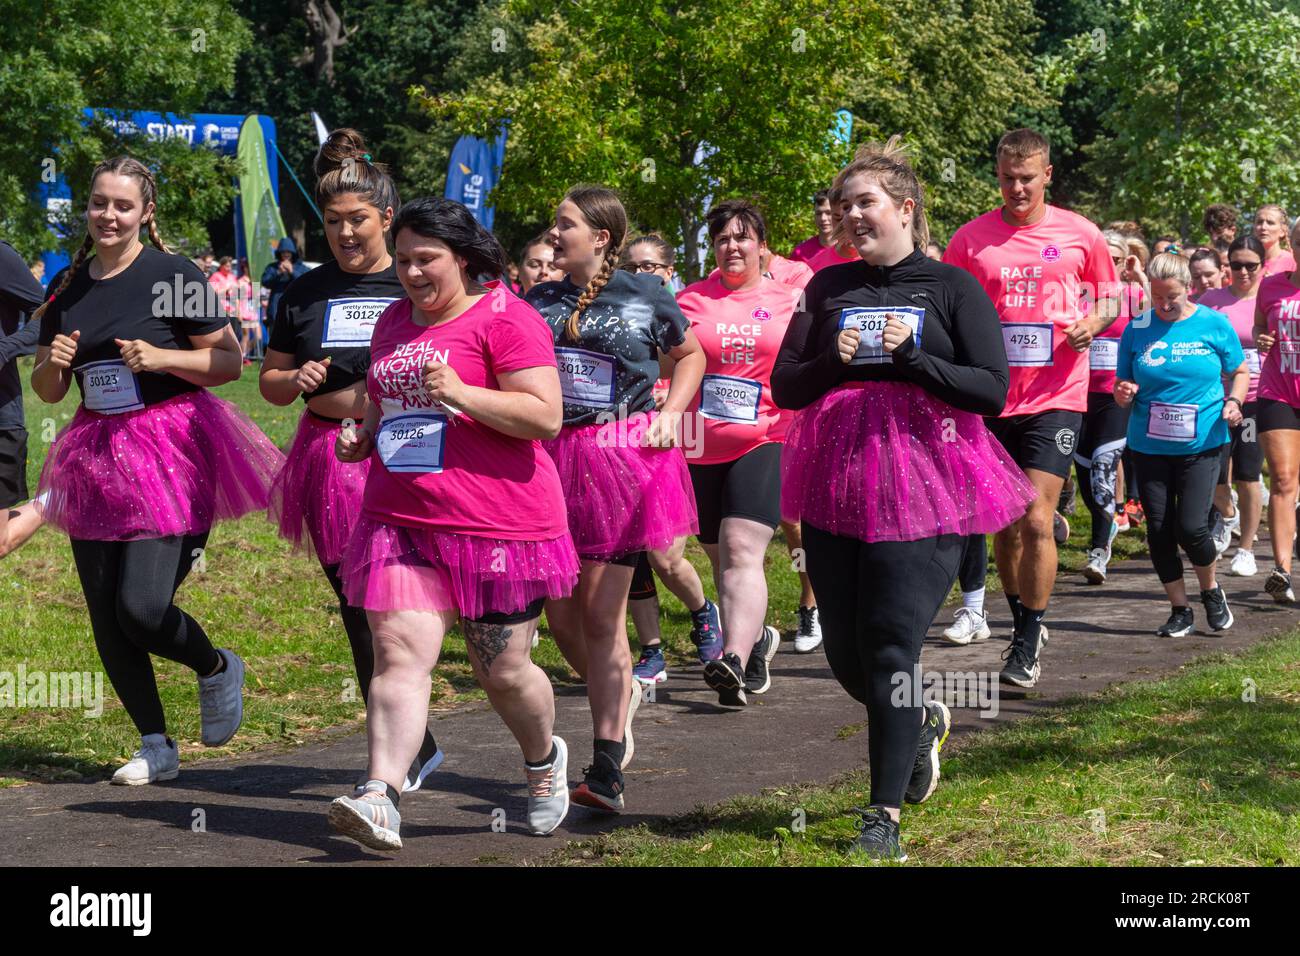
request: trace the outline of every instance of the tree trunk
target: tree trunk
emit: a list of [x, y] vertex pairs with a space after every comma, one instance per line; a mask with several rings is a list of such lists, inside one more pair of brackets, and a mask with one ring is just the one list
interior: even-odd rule
[[334, 9], [330, 0], [306, 0], [304, 7], [304, 16], [311, 36], [313, 47], [307, 50], [294, 62], [298, 65], [312, 65], [314, 81], [332, 86], [334, 82], [334, 51], [345, 44], [358, 27], [345, 28], [338, 13]]

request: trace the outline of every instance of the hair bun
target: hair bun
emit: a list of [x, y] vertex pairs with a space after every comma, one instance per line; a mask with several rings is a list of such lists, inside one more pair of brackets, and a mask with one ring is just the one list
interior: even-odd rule
[[371, 162], [369, 149], [361, 133], [351, 128], [341, 128], [331, 132], [324, 143], [319, 148], [313, 164], [315, 175], [319, 179], [329, 172], [344, 167], [349, 160], [356, 162]]

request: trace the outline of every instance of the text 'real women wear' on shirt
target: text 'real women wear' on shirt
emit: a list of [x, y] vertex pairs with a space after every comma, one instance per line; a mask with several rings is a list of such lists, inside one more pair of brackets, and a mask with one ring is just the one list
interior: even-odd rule
[[[801, 410], [787, 433], [782, 479], [782, 517], [790, 521], [804, 520], [825, 531], [866, 541], [906, 541], [946, 534], [992, 533], [1017, 520], [1035, 496], [1032, 486], [990, 434], [981, 416], [999, 414], [1006, 396], [1009, 375], [997, 311], [974, 278], [964, 270], [934, 261], [917, 250], [890, 267], [873, 266], [860, 261], [820, 271], [807, 286], [805, 310], [795, 312], [771, 377], [774, 399], [781, 407]], [[881, 334], [891, 314], [911, 327], [913, 335], [890, 354], [884, 347]], [[835, 344], [840, 330], [851, 327], [861, 331], [859, 347], [850, 364], [841, 361]]]
[[[342, 571], [348, 603], [374, 610], [428, 607], [428, 600], [413, 598], [410, 588], [431, 596], [434, 609], [456, 609], [466, 618], [518, 611], [539, 599], [567, 596], [577, 579], [578, 565], [568, 533], [564, 499], [555, 466], [537, 441], [512, 437], [433, 402], [423, 386], [424, 367], [430, 360], [450, 366], [467, 386], [496, 389], [498, 374], [556, 364], [550, 331], [535, 311], [495, 281], [485, 284], [488, 292], [456, 319], [430, 327], [413, 321], [411, 301], [405, 297], [383, 312], [372, 334], [368, 397], [381, 411], [364, 498], [363, 515], [344, 558]], [[436, 582], [383, 573], [418, 553], [439, 566], [410, 569], [446, 578]]]
[[659, 356], [684, 344], [689, 325], [671, 292], [656, 275], [615, 271], [579, 319], [578, 341], [571, 340], [566, 329], [583, 291], [567, 279], [533, 286], [526, 298], [550, 325], [563, 394], [565, 426], [557, 438], [544, 444], [558, 467], [569, 510], [569, 526], [580, 557], [595, 561], [618, 561], [640, 551], [666, 548], [684, 535], [699, 531], [694, 497], [682, 448], [645, 448], [644, 435], [655, 415], [653, 391], [659, 372]]
[[1250, 384], [1246, 402], [1253, 402], [1257, 398], [1261, 369], [1260, 353], [1253, 345], [1253, 328], [1257, 296], [1238, 298], [1228, 286], [1220, 288], [1207, 290], [1200, 298], [1199, 304], [1224, 315], [1238, 336], [1250, 374]]
[[203, 273], [188, 259], [146, 246], [123, 272], [106, 279], [92, 279], [88, 261], [49, 306], [42, 317], [40, 344], [49, 347], [56, 335], [80, 332], [73, 372], [83, 402], [52, 448], [41, 476], [41, 491], [50, 490], [44, 517], [76, 538], [92, 540], [129, 540], [197, 533], [208, 530], [215, 521], [265, 509], [270, 481], [284, 460], [281, 454], [241, 411], [202, 388], [168, 372], [131, 372], [115, 340], [141, 340], [160, 349], [192, 349], [188, 338], [219, 331], [229, 324]]
[[[370, 362], [370, 339], [379, 316], [390, 305], [406, 296], [393, 266], [376, 273], [350, 274], [332, 260], [293, 280], [280, 297], [268, 348], [293, 356], [294, 366], [327, 361], [325, 380], [311, 393], [302, 393], [302, 402], [348, 388], [365, 380]], [[334, 445], [341, 423], [304, 409], [284, 467], [273, 484], [269, 514], [284, 538], [303, 550], [309, 544], [325, 565], [338, 564], [359, 514], [370, 461], [342, 463], [334, 455]]]
[[1128, 446], [1135, 451], [1151, 455], [1187, 456], [1221, 446], [1229, 441], [1228, 423], [1222, 417], [1224, 398], [1222, 376], [1238, 369], [1245, 359], [1237, 334], [1222, 315], [1199, 303], [1191, 316], [1176, 322], [1162, 321], [1150, 310], [1131, 322], [1121, 337], [1116, 377], [1138, 384], [1128, 428]]
[[772, 399], [770, 381], [773, 366], [791, 319], [801, 297], [799, 289], [764, 276], [756, 287], [741, 291], [729, 290], [716, 274], [687, 287], [676, 300], [705, 352], [707, 363], [701, 386], [687, 410], [694, 420], [686, 433], [703, 437], [698, 454], [692, 453], [689, 463], [705, 465], [733, 461], [762, 445], [782, 442], [794, 413], [778, 408]]
[[1283, 402], [1294, 408], [1300, 408], [1300, 289], [1292, 284], [1289, 271], [1265, 277], [1260, 284], [1256, 299], [1258, 311], [1266, 318], [1269, 333], [1276, 339], [1261, 364], [1258, 392], [1258, 398]]

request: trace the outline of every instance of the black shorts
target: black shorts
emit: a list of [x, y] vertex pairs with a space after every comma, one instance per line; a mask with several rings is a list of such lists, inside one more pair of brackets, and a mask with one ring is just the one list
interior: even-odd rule
[[639, 558], [634, 568], [633, 575], [629, 591], [629, 600], [643, 600], [657, 597], [657, 590], [653, 571], [649, 561], [647, 552], [638, 552]]
[[1079, 434], [1083, 421], [1081, 412], [1050, 410], [1036, 414], [985, 419], [988, 428], [1004, 447], [1013, 460], [1024, 470], [1036, 469], [1064, 479], [1069, 475]]
[[1281, 401], [1261, 397], [1254, 403], [1257, 407], [1256, 416], [1256, 432], [1285, 429], [1292, 430], [1300, 430], [1300, 409]]
[[702, 544], [718, 543], [722, 519], [730, 517], [741, 517], [765, 524], [774, 529], [780, 525], [780, 484], [782, 443], [768, 443], [755, 448], [734, 461], [707, 465], [688, 464], [695, 496], [700, 530], [697, 537]]
[[1258, 439], [1258, 402], [1246, 402], [1242, 408], [1243, 420], [1241, 424], [1230, 429], [1230, 443], [1223, 446], [1218, 484], [1227, 484], [1229, 477], [1229, 461], [1232, 465], [1231, 476], [1233, 481], [1253, 482], [1260, 480], [1264, 458], [1262, 446]]
[[474, 623], [496, 625], [509, 625], [522, 623], [541, 616], [546, 598], [538, 598], [519, 611], [507, 613], [503, 612], [488, 612], [476, 618], [467, 618], [463, 619]]
[[0, 507], [9, 508], [26, 500], [29, 496], [26, 476], [27, 464], [27, 446], [28, 432], [22, 428], [0, 430]]
[[1127, 428], [1130, 409], [1118, 407], [1111, 393], [1088, 393], [1088, 412], [1084, 415], [1074, 455], [1074, 461], [1084, 468], [1089, 468], [1094, 456], [1126, 447]]

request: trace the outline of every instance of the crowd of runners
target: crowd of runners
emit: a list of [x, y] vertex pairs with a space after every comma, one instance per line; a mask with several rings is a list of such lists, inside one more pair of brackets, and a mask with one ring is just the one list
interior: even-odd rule
[[[456, 202], [429, 197], [401, 203], [391, 177], [354, 130], [335, 130], [316, 155], [316, 193], [332, 258], [279, 290], [259, 381], [262, 398], [281, 407], [303, 400], [297, 434], [283, 453], [238, 409], [209, 390], [240, 377], [244, 353], [219, 303], [188, 292], [206, 276], [162, 242], [154, 173], [128, 156], [102, 162], [91, 177], [84, 242], [45, 290], [0, 243], [3, 309], [33, 318], [0, 346], [38, 343], [31, 387], [44, 402], [60, 402], [75, 382], [82, 401], [49, 450], [34, 498], [26, 501], [25, 452], [1, 448], [0, 555], [20, 546], [45, 522], [67, 532], [101, 662], [142, 741], [112, 782], [141, 785], [176, 778], [180, 765], [155, 681], [151, 654], [183, 663], [197, 674], [204, 745], [225, 745], [242, 723], [244, 663], [173, 601], [215, 522], [265, 510], [286, 540], [314, 557], [336, 595], [366, 708], [369, 760], [353, 791], [330, 804], [328, 825], [372, 849], [401, 849], [399, 803], [444, 761], [427, 723], [431, 679], [446, 635], [459, 625], [476, 678], [522, 753], [531, 833], [552, 833], [575, 803], [604, 814], [622, 811], [641, 688], [669, 679], [659, 628], [658, 582], [687, 607], [704, 681], [726, 708], [767, 692], [781, 635], [769, 620], [765, 557], [778, 530], [801, 575], [794, 651], [823, 652], [838, 682], [867, 708], [871, 790], [855, 852], [900, 860], [899, 811], [932, 795], [953, 716], [942, 702], [892, 694], [901, 674], [914, 680], [924, 635], [957, 582], [962, 600], [942, 638], [957, 645], [992, 637], [984, 605], [988, 539], [1012, 618], [1000, 681], [1031, 689], [1043, 673], [1048, 610], [1074, 499], [1092, 516], [1085, 580], [1104, 587], [1114, 536], [1140, 522], [1172, 611], [1157, 635], [1183, 637], [1197, 627], [1180, 555], [1191, 561], [1208, 630], [1229, 629], [1234, 617], [1215, 565], [1239, 536], [1228, 574], [1257, 576], [1254, 544], [1266, 505], [1274, 555], [1263, 586], [1278, 602], [1295, 602], [1290, 577], [1300, 459], [1300, 278], [1285, 210], [1265, 205], [1239, 236], [1230, 206], [1206, 210], [1207, 245], [1188, 249], [1166, 236], [1149, 249], [1132, 222], [1099, 226], [1045, 199], [1053, 175], [1048, 141], [1026, 128], [1004, 134], [993, 157], [1004, 204], [962, 226], [943, 247], [929, 233], [924, 189], [898, 140], [864, 146], [813, 203], [817, 233], [784, 257], [771, 250], [762, 209], [739, 198], [716, 202], [706, 219], [716, 270], [674, 295], [674, 247], [657, 234], [635, 235], [616, 191], [578, 184], [557, 201], [553, 222], [522, 251], [516, 287], [501, 243]], [[592, 727], [589, 762], [578, 776], [556, 727], [553, 686], [530, 656], [544, 614], [549, 635], [586, 686]], [[710, 560], [716, 604], [684, 552], [693, 535]], [[0, 376], [5, 413], [22, 394], [14, 362]], [[629, 614], [641, 649], [631, 660]]]

